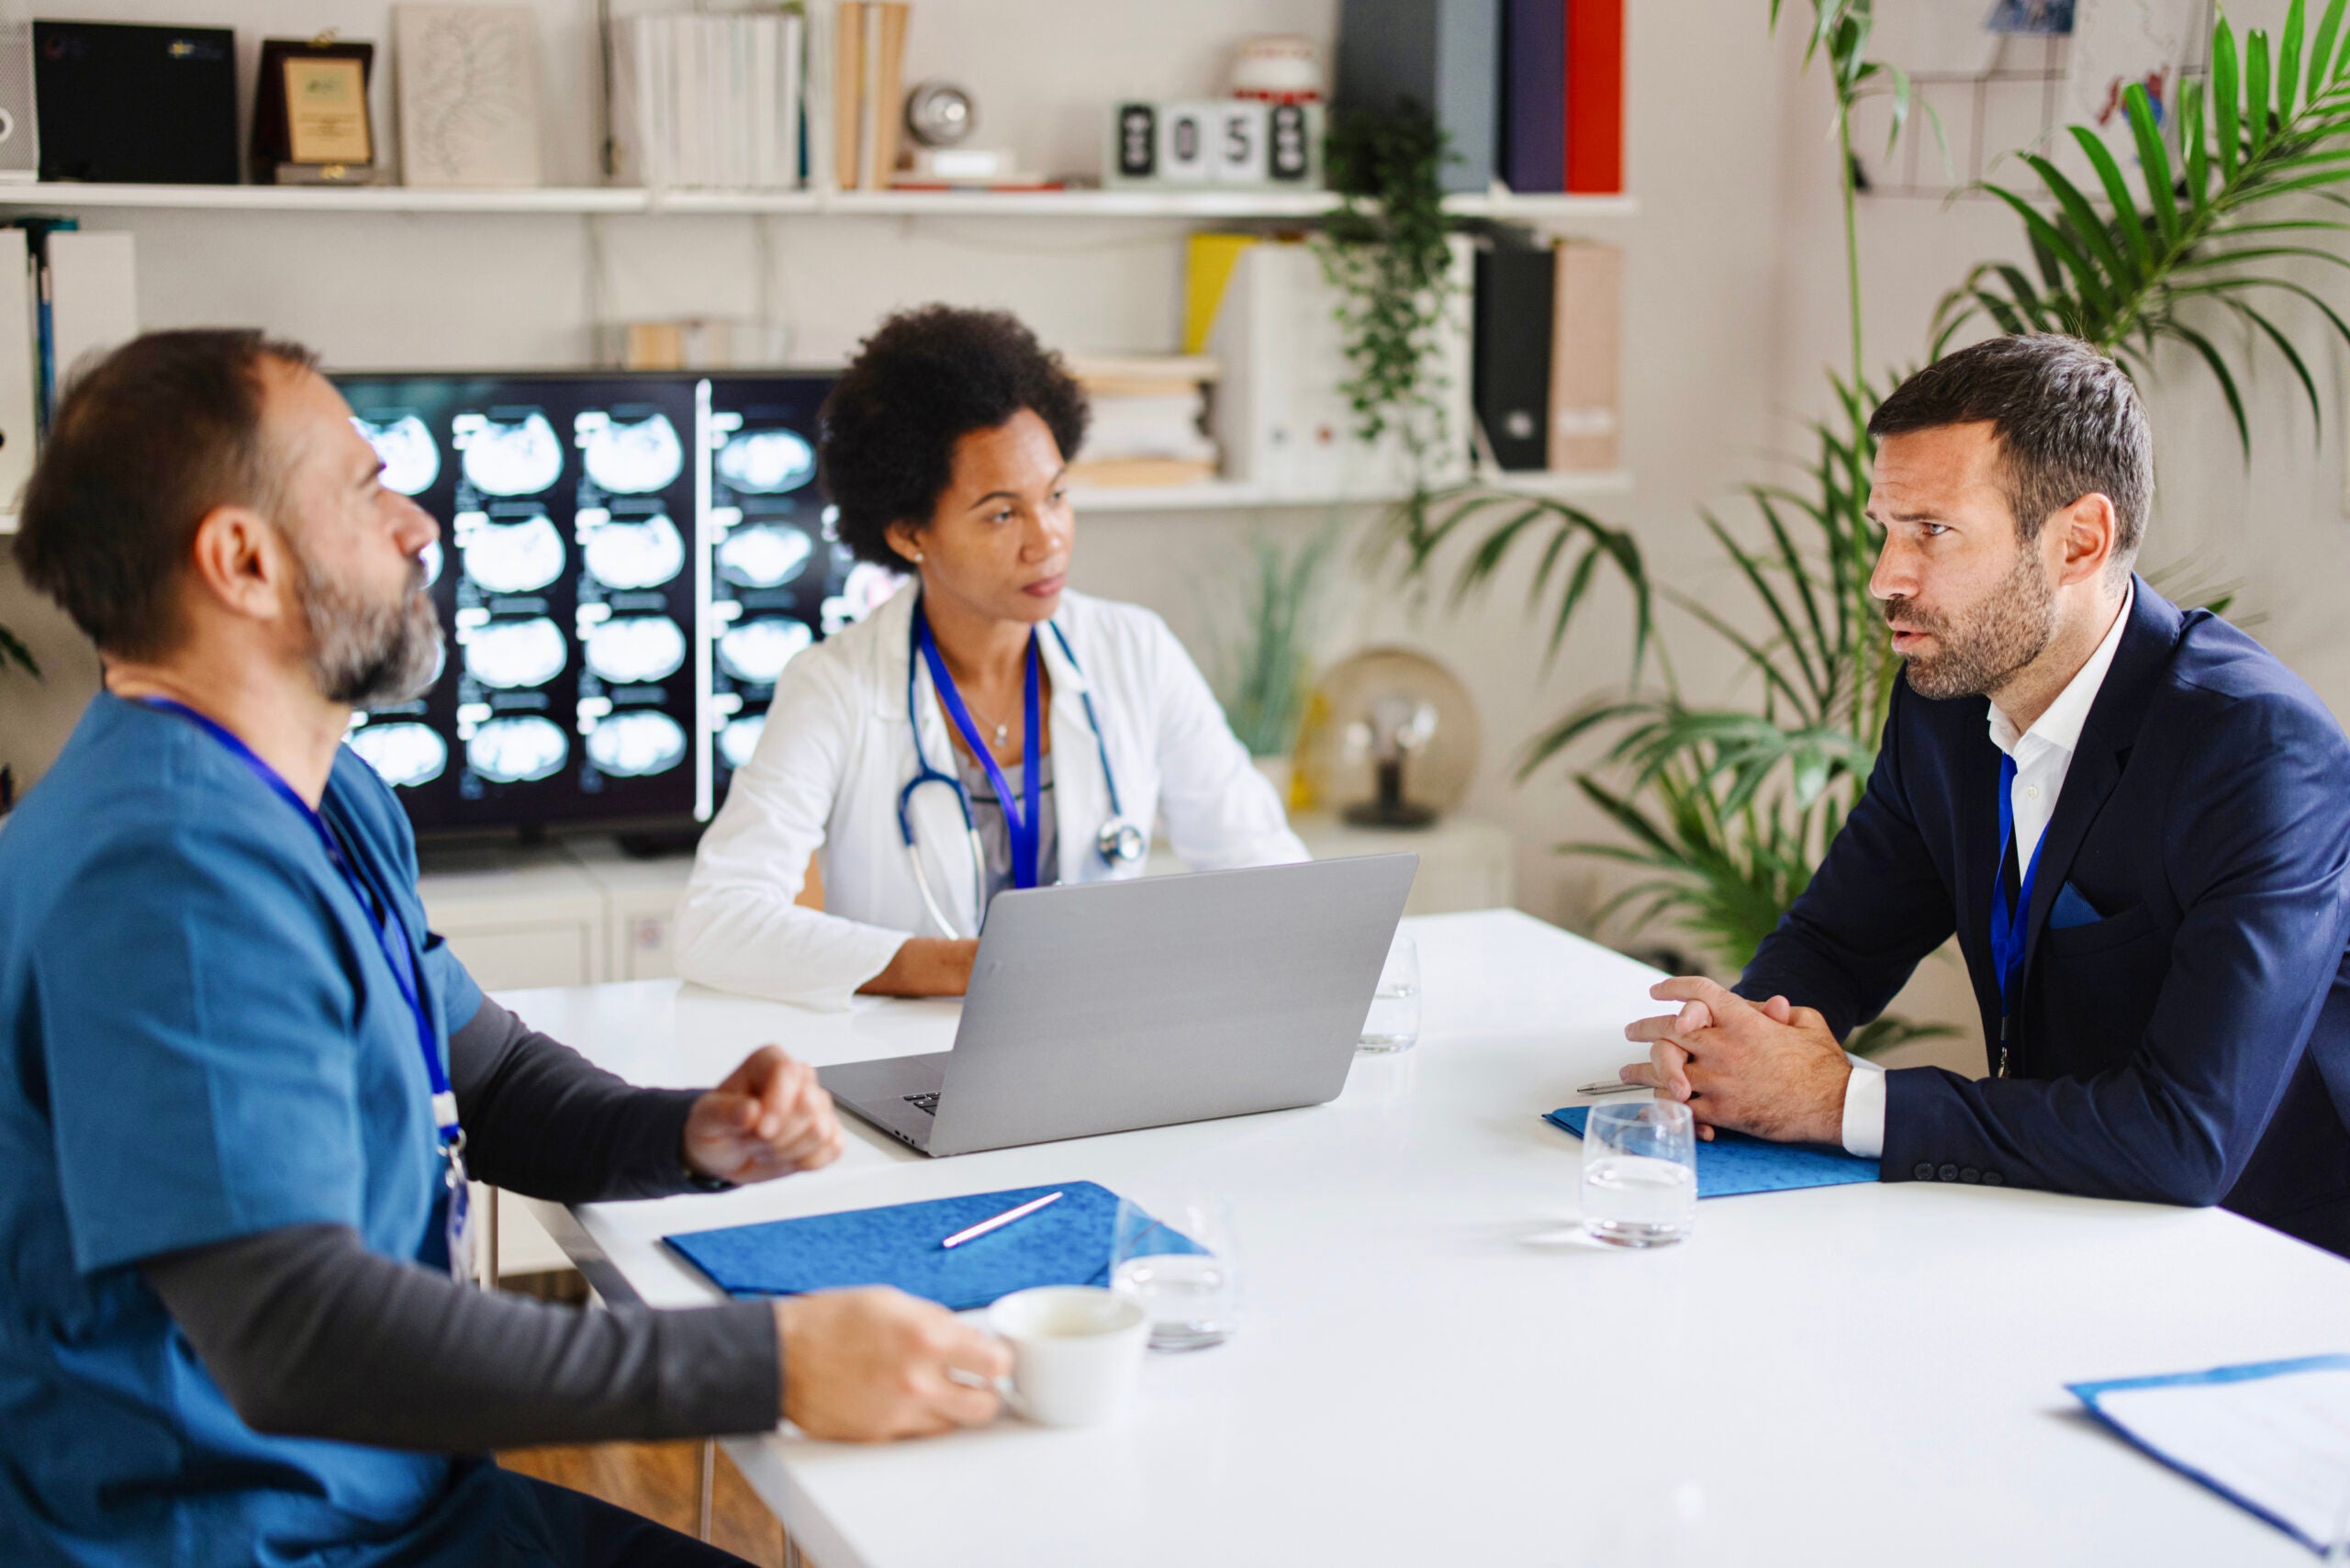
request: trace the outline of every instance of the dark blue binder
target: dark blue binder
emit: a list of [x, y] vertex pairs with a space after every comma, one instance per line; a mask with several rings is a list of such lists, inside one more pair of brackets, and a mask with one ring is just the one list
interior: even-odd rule
[[1514, 193], [1557, 193], [1565, 190], [1567, 0], [1506, 0], [1503, 18], [1500, 176]]
[[[733, 1296], [773, 1296], [864, 1285], [890, 1285], [957, 1311], [988, 1305], [1003, 1294], [1041, 1285], [1106, 1285], [1118, 1195], [1089, 1181], [973, 1194], [672, 1236], [664, 1240]], [[1044, 1209], [951, 1249], [940, 1247], [945, 1237], [1056, 1190], [1065, 1195]], [[1189, 1238], [1160, 1226], [1136, 1251], [1166, 1254], [1200, 1250]]]
[[[1712, 1141], [1700, 1141], [1695, 1148], [1699, 1199], [1877, 1181], [1881, 1174], [1880, 1162], [1818, 1146], [1774, 1143], [1723, 1129]], [[1590, 1107], [1567, 1107], [1549, 1113], [1544, 1119], [1581, 1137]]]

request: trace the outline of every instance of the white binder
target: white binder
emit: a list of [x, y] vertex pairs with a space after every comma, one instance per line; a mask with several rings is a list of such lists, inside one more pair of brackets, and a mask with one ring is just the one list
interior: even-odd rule
[[39, 401], [34, 286], [25, 230], [0, 228], [0, 513], [14, 514], [35, 458]]
[[62, 393], [78, 366], [138, 335], [133, 235], [126, 232], [56, 231], [47, 237], [47, 295], [49, 302], [53, 393]]

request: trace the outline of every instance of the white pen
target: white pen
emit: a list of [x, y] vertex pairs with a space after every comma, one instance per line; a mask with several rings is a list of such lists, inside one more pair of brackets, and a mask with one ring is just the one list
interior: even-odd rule
[[945, 1238], [940, 1245], [945, 1249], [951, 1249], [1020, 1219], [1045, 1207], [1063, 1196], [1062, 1192], [1057, 1191], [1023, 1204], [1013, 1208], [977, 1223]]

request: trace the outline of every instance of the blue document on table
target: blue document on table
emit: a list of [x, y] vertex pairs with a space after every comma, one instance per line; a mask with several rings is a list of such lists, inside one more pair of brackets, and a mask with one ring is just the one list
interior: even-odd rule
[[[1116, 1194], [1088, 1181], [973, 1194], [671, 1236], [664, 1239], [733, 1296], [773, 1296], [853, 1286], [890, 1285], [957, 1311], [987, 1305], [1012, 1292], [1042, 1285], [1106, 1285], [1119, 1202]], [[1063, 1197], [1036, 1212], [950, 1249], [940, 1246], [945, 1237], [1057, 1190]], [[1200, 1251], [1186, 1237], [1158, 1225], [1130, 1249], [1138, 1255]]]
[[[1775, 1143], [1729, 1131], [1718, 1130], [1714, 1140], [1698, 1142], [1695, 1148], [1698, 1197], [1707, 1198], [1878, 1181], [1881, 1163], [1820, 1146]], [[1553, 1110], [1543, 1119], [1582, 1137], [1589, 1106]]]
[[2321, 1552], [2350, 1535], [2350, 1355], [2337, 1354], [2217, 1368], [2198, 1372], [2067, 1384], [2095, 1417], [2130, 1443]]

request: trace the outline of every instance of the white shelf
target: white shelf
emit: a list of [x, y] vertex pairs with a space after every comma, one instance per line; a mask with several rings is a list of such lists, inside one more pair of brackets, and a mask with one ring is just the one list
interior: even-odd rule
[[[890, 217], [1056, 217], [1076, 218], [1310, 218], [1334, 211], [1337, 199], [1327, 191], [1235, 190], [897, 191], [862, 192], [649, 190], [629, 187], [544, 187], [476, 190], [426, 187], [42, 184], [0, 185], [0, 207], [518, 215], [818, 215]], [[1541, 225], [1628, 217], [1638, 212], [1633, 196], [1495, 196], [1450, 197], [1449, 205], [1457, 215]]]
[[107, 208], [313, 212], [329, 211], [554, 214], [630, 213], [646, 211], [647, 192], [623, 188], [568, 188], [447, 189], [430, 187], [56, 184], [0, 185], [0, 207], [97, 209]]
[[[1408, 492], [1399, 489], [1305, 494], [1276, 490], [1263, 485], [1226, 480], [1211, 480], [1181, 487], [1072, 487], [1071, 502], [1078, 511], [1097, 513], [1276, 509], [1303, 510], [1339, 506], [1391, 504], [1404, 499]], [[1634, 485], [1628, 471], [1613, 470], [1595, 473], [1497, 473], [1479, 476], [1488, 487], [1553, 499], [1576, 500], [1629, 494]]]

